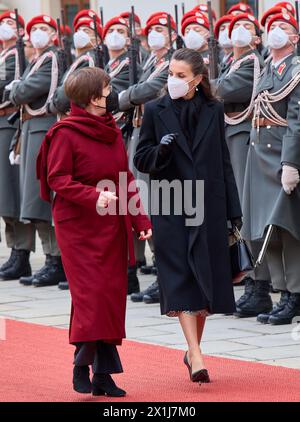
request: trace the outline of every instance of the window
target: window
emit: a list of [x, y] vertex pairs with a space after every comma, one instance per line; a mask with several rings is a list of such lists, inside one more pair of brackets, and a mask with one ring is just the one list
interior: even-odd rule
[[64, 9], [66, 18], [66, 23], [71, 26], [73, 22], [74, 18], [79, 11], [85, 9], [89, 9], [90, 7], [90, 2], [87, 0], [61, 0], [61, 7]]

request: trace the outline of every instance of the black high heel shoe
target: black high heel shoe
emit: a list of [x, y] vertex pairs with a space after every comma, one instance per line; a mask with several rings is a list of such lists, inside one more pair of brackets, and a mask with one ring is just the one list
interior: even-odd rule
[[74, 366], [73, 373], [73, 389], [77, 392], [83, 394], [90, 394], [92, 391], [92, 386], [89, 375], [89, 366]]
[[95, 396], [101, 396], [105, 395], [111, 397], [123, 397], [126, 395], [126, 391], [116, 386], [115, 382], [109, 374], [94, 374], [92, 381], [92, 395]]
[[187, 354], [189, 352], [186, 352], [184, 358], [184, 363], [187, 367], [189, 372], [191, 382], [208, 383], [210, 383], [210, 380], [208, 372], [206, 369], [202, 369], [193, 373], [192, 372], [192, 368], [188, 361]]

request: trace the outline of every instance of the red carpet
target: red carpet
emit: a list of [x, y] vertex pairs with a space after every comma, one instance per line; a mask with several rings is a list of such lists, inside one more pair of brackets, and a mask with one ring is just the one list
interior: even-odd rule
[[[173, 402], [214, 401], [222, 402], [229, 401], [275, 401], [300, 402], [300, 371], [296, 370], [236, 360], [208, 357], [206, 361], [213, 383], [200, 386], [189, 381], [186, 367], [182, 364], [183, 351], [129, 341], [125, 341], [120, 351], [125, 373], [114, 377], [117, 383], [127, 391], [128, 395], [121, 401], [140, 402], [150, 402], [169, 401]], [[1, 361], [0, 378], [0, 402], [18, 401], [23, 402], [31, 401], [35, 402], [46, 401], [56, 402], [97, 401], [117, 401], [109, 398], [95, 398], [73, 392], [71, 383], [72, 369], [73, 347], [68, 345], [68, 331], [64, 330], [7, 320], [7, 341], [0, 341], [0, 357]]]

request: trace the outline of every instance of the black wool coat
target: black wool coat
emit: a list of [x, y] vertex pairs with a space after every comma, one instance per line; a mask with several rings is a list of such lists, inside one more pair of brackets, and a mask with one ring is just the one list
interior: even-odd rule
[[[235, 311], [235, 306], [229, 257], [227, 221], [242, 215], [238, 194], [224, 134], [224, 111], [221, 102], [204, 100], [201, 106], [193, 147], [189, 146], [172, 106], [172, 100], [167, 93], [164, 97], [148, 102], [145, 106], [144, 116], [140, 134], [140, 139], [134, 160], [135, 165], [139, 171], [149, 174], [151, 181], [192, 181], [193, 191], [187, 195], [189, 204], [194, 206], [204, 202], [204, 221], [196, 226], [187, 226], [186, 213], [176, 215], [174, 204], [174, 195], [171, 195], [170, 215], [164, 215], [162, 208], [164, 204], [160, 199], [157, 215], [151, 215], [153, 226], [153, 236], [160, 289], [162, 315], [174, 311], [194, 311], [206, 309], [212, 313], [229, 313]], [[170, 133], [177, 133], [178, 137], [172, 146], [170, 154], [163, 160], [159, 154], [159, 144], [162, 137]], [[204, 180], [204, 198], [196, 194], [196, 180]], [[151, 193], [157, 192], [157, 187]], [[183, 188], [183, 194], [187, 190]]]

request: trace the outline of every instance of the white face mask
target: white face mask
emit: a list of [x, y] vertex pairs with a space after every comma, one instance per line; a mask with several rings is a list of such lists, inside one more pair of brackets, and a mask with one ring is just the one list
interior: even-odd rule
[[114, 31], [110, 33], [106, 36], [105, 41], [107, 45], [108, 49], [113, 50], [123, 50], [126, 44], [126, 38], [121, 34], [118, 31], [114, 30]]
[[238, 47], [244, 47], [249, 46], [252, 40], [252, 35], [250, 31], [248, 30], [243, 26], [239, 26], [238, 28], [233, 29], [231, 37], [231, 39], [233, 46]]
[[6, 23], [4, 23], [0, 25], [0, 40], [5, 41], [7, 41], [11, 39], [16, 37], [16, 32], [11, 26]]
[[190, 30], [186, 36], [185, 35], [184, 40], [186, 47], [191, 49], [198, 50], [204, 45], [206, 41], [202, 34], [199, 33], [193, 30]]
[[221, 48], [231, 48], [232, 46], [232, 42], [230, 38], [229, 37], [228, 33], [228, 29], [224, 29], [226, 30], [221, 31], [219, 35], [218, 41]]
[[288, 42], [289, 38], [288, 34], [279, 27], [275, 28], [269, 32], [268, 36], [267, 41], [268, 46], [273, 49], [280, 49], [284, 47]]
[[78, 30], [74, 35], [73, 37], [74, 45], [76, 49], [80, 49], [84, 48], [88, 45], [90, 44], [91, 40], [88, 34], [82, 30]]
[[171, 76], [169, 76], [168, 79], [168, 90], [169, 94], [172, 99], [178, 99], [183, 97], [187, 95], [193, 88], [191, 90], [189, 87], [189, 83], [193, 81], [195, 78], [188, 82], [182, 79]]
[[34, 48], [38, 49], [42, 49], [46, 47], [49, 43], [50, 41], [50, 37], [46, 31], [43, 31], [39, 29], [38, 29], [33, 32], [32, 32], [30, 36], [31, 42]]
[[153, 30], [149, 33], [148, 37], [148, 41], [149, 47], [153, 50], [159, 50], [165, 47], [166, 42], [165, 37], [163, 34], [158, 32], [154, 30]]

